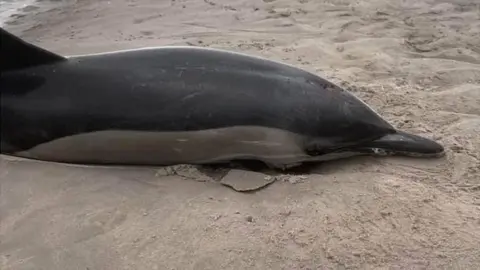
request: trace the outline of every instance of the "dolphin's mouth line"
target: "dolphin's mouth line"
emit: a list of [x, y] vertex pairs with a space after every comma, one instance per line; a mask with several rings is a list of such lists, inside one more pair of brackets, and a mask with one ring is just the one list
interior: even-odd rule
[[414, 152], [406, 151], [390, 150], [379, 148], [372, 148], [372, 152], [373, 151], [375, 155], [382, 156], [404, 156], [408, 157], [429, 158], [438, 158], [443, 157], [447, 154], [446, 153], [445, 151], [434, 153], [426, 153]]
[[334, 152], [345, 152], [349, 151], [354, 152], [358, 152], [359, 154], [363, 154], [377, 156], [403, 156], [412, 157], [427, 158], [431, 158], [442, 157], [446, 155], [446, 152], [444, 151], [432, 153], [426, 153], [410, 151], [406, 151], [389, 149], [385, 148], [369, 147], [360, 147], [356, 148], [346, 148], [340, 149]]
[[347, 152], [356, 153], [359, 155], [386, 156], [401, 156], [425, 158], [431, 158], [442, 157], [446, 155], [446, 151], [432, 152], [429, 153], [417, 151], [407, 151], [398, 149], [391, 149], [380, 147], [373, 147], [361, 145], [357, 146], [350, 146], [332, 149], [325, 149], [317, 151], [314, 150], [306, 152], [313, 157], [317, 157], [334, 154], [338, 154]]

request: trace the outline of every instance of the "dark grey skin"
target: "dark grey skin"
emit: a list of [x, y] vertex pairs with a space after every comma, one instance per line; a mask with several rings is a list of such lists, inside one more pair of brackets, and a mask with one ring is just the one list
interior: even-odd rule
[[401, 155], [423, 157], [438, 157], [444, 155], [444, 148], [434, 141], [397, 130], [363, 102], [347, 91], [316, 75], [288, 65], [256, 57], [226, 51], [191, 47], [173, 47], [151, 48], [72, 57], [63, 57], [30, 44], [0, 28], [2, 43], [0, 57], [1, 79], [1, 152], [5, 154], [48, 161], [83, 164], [147, 165], [204, 164], [242, 160], [259, 160], [277, 168], [291, 167], [306, 162], [328, 160], [355, 155]]

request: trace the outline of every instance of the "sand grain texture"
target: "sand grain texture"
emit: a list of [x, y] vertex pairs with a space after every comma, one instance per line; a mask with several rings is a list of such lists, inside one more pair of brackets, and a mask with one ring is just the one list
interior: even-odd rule
[[94, 168], [33, 162], [2, 157], [0, 164], [0, 240], [0, 268], [4, 270], [37, 269], [61, 270], [80, 269], [445, 269], [480, 269], [480, 4], [474, 0], [443, 1], [439, 0], [361, 0], [357, 1], [271, 0], [258, 1], [248, 0], [180, 0], [170, 1], [134, 0], [95, 1], [65, 1], [72, 4], [22, 17], [5, 26], [26, 39], [59, 53], [71, 55], [148, 46], [175, 45], [194, 45], [235, 50], [287, 62], [329, 78], [354, 92], [400, 129], [440, 140], [447, 148], [447, 157], [435, 160], [357, 158], [320, 165], [308, 178], [293, 184], [288, 181], [279, 181], [256, 193], [238, 193], [213, 181], [196, 180], [182, 174], [168, 174], [149, 168]]

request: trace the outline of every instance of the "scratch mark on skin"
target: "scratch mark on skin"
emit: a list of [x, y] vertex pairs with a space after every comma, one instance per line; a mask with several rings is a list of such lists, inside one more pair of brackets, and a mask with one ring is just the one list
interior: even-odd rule
[[182, 101], [185, 101], [186, 100], [194, 97], [200, 95], [200, 93], [198, 92], [194, 93], [188, 95], [183, 98], [182, 97]]

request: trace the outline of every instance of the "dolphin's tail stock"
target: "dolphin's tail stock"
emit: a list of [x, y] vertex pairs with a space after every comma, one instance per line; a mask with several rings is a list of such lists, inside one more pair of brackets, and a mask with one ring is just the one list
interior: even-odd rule
[[4, 72], [24, 68], [57, 62], [68, 60], [64, 57], [31, 44], [8, 32], [0, 27], [0, 72]]

